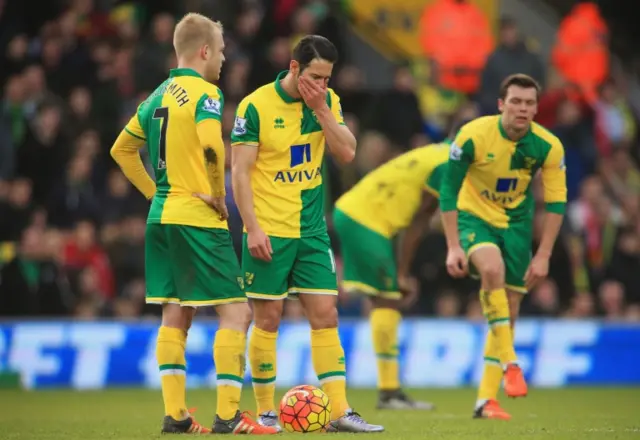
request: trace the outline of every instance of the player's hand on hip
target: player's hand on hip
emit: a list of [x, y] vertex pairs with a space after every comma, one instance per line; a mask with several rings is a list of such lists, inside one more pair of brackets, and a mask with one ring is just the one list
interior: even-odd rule
[[463, 277], [467, 274], [468, 270], [468, 263], [467, 258], [463, 249], [459, 246], [455, 247], [449, 248], [446, 261], [447, 270], [450, 275], [455, 278], [459, 278]]
[[322, 106], [326, 106], [326, 99], [327, 90], [315, 82], [305, 77], [301, 76], [298, 81], [298, 89], [304, 101], [308, 107], [315, 111], [319, 110]]
[[528, 290], [533, 288], [542, 280], [547, 277], [549, 268], [549, 258], [543, 255], [536, 255], [532, 260], [526, 273], [524, 281], [526, 286]]
[[194, 193], [193, 196], [198, 198], [202, 200], [215, 210], [219, 215], [220, 220], [227, 220], [229, 216], [224, 196], [220, 197], [216, 197], [206, 194], [198, 193]]
[[269, 237], [260, 229], [255, 230], [247, 233], [247, 246], [250, 253], [252, 257], [263, 260], [269, 262], [273, 259], [271, 256], [273, 253]]

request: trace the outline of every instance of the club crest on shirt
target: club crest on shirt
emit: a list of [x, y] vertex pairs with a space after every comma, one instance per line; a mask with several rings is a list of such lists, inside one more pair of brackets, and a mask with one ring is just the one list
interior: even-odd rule
[[536, 162], [536, 159], [531, 157], [525, 157], [524, 160], [524, 167], [529, 170], [532, 169]]

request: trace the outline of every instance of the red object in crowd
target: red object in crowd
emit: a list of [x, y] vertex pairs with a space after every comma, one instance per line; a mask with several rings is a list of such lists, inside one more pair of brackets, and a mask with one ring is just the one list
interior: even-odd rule
[[95, 272], [99, 289], [107, 298], [112, 298], [115, 293], [115, 283], [113, 274], [108, 257], [103, 249], [99, 246], [95, 244], [87, 249], [82, 249], [73, 241], [68, 241], [64, 247], [63, 255], [64, 261], [64, 265], [68, 268], [81, 270], [88, 267], [92, 268]]

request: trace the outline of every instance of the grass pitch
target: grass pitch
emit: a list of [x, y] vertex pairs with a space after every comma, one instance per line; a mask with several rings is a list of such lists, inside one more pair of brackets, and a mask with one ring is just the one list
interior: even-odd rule
[[[472, 389], [437, 390], [415, 390], [410, 393], [416, 398], [433, 401], [439, 406], [435, 412], [375, 411], [376, 394], [374, 390], [350, 390], [350, 403], [369, 421], [386, 425], [386, 433], [365, 435], [395, 440], [460, 439], [470, 440], [487, 439], [493, 440], [534, 439], [562, 440], [615, 439], [640, 439], [640, 388], [607, 388], [577, 389], [570, 388], [559, 390], [531, 390], [530, 397], [513, 401], [502, 398], [503, 405], [513, 416], [511, 421], [472, 420], [470, 416], [476, 393]], [[129, 389], [92, 392], [62, 391], [0, 391], [0, 440], [75, 440], [106, 439], [131, 440], [169, 438], [159, 434], [163, 411], [160, 392], [155, 390], [136, 390]], [[196, 416], [201, 423], [210, 425], [215, 409], [215, 390], [189, 390], [188, 395], [189, 406], [198, 408]], [[249, 387], [242, 401], [242, 409], [256, 410]], [[300, 434], [283, 434], [278, 437], [284, 440]], [[332, 434], [332, 438], [353, 437], [349, 434]]]

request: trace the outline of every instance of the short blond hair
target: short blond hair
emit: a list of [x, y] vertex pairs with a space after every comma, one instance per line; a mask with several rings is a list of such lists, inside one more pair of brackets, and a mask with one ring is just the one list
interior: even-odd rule
[[176, 54], [178, 57], [192, 54], [205, 44], [213, 45], [215, 43], [214, 38], [216, 28], [222, 35], [223, 27], [219, 21], [214, 21], [204, 15], [197, 13], [187, 13], [177, 24], [174, 31], [173, 43]]

